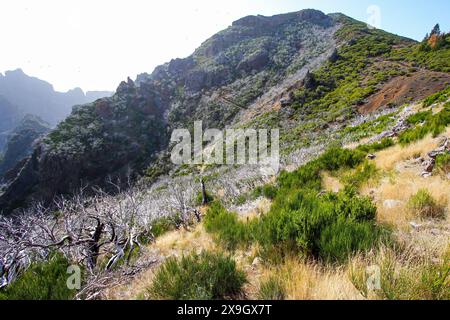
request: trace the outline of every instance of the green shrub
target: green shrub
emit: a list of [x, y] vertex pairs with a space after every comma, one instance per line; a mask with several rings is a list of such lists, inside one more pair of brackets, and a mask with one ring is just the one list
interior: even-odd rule
[[210, 300], [230, 298], [240, 293], [242, 287], [246, 280], [245, 274], [241, 271], [237, 270], [235, 261], [227, 257], [220, 253], [214, 253], [204, 252], [198, 255], [193, 253], [180, 259], [170, 258], [166, 261], [156, 273], [155, 278], [149, 292], [151, 298], [157, 299], [180, 300]]
[[[357, 223], [374, 222], [376, 214], [376, 207], [369, 198], [359, 196], [354, 188], [348, 187], [336, 194], [330, 193], [319, 195], [322, 183], [320, 172], [324, 170], [331, 171], [343, 168], [353, 168], [364, 162], [364, 153], [360, 151], [333, 148], [317, 159], [291, 173], [284, 172], [279, 179], [279, 187], [274, 198], [270, 211], [261, 217], [246, 223], [239, 220], [237, 214], [228, 212], [225, 208], [218, 203], [214, 203], [209, 209], [205, 218], [205, 227], [208, 232], [212, 233], [228, 248], [234, 249], [238, 246], [245, 246], [253, 242], [260, 243], [261, 253], [268, 261], [280, 261], [286, 254], [293, 253], [320, 258], [323, 246], [317, 242], [323, 231], [327, 230], [341, 219], [345, 221]], [[354, 239], [367, 239], [367, 243], [373, 240], [371, 244], [376, 245], [376, 235], [370, 238], [368, 229], [354, 227]], [[358, 181], [365, 179], [372, 171], [362, 170]], [[365, 248], [349, 247], [349, 253], [356, 253]], [[348, 229], [341, 228], [336, 231], [348, 232]]]
[[429, 192], [429, 191], [425, 189], [420, 189], [418, 193], [414, 195], [410, 198], [408, 203], [408, 207], [415, 212], [416, 215], [423, 218], [442, 218], [445, 214], [445, 208], [436, 201]]
[[353, 150], [338, 148], [331, 148], [317, 159], [301, 167], [296, 172], [290, 173], [282, 172], [278, 180], [281, 188], [289, 188], [321, 190], [322, 182], [320, 175], [320, 171], [335, 171], [344, 168], [353, 168], [355, 167], [364, 161], [365, 153], [358, 150]]
[[258, 295], [258, 299], [261, 300], [267, 300], [271, 301], [280, 300], [285, 300], [286, 298], [286, 290], [282, 282], [276, 277], [272, 276], [267, 280], [261, 283], [259, 288]]
[[442, 111], [434, 115], [430, 115], [429, 113], [423, 113], [416, 115], [411, 116], [408, 120], [411, 124], [415, 124], [422, 120], [424, 120], [423, 124], [407, 130], [399, 136], [399, 141], [401, 145], [407, 145], [413, 142], [423, 139], [426, 135], [431, 134], [435, 137], [444, 132], [447, 126], [450, 125], [450, 103], [446, 103]]
[[67, 270], [70, 264], [62, 255], [58, 254], [52, 257], [48, 262], [33, 263], [29, 269], [28, 269], [14, 282], [4, 290], [0, 292], [0, 300], [72, 300], [77, 291], [68, 289], [67, 282], [68, 277]]
[[444, 175], [446, 175], [450, 174], [450, 152], [447, 152], [447, 153], [440, 155], [436, 158], [435, 170]]
[[179, 217], [162, 217], [152, 222], [151, 227], [152, 225], [151, 231], [154, 237], [159, 237], [163, 235], [168, 232], [175, 230]]
[[254, 190], [253, 195], [256, 199], [257, 198], [262, 196], [268, 199], [272, 200], [276, 197], [277, 191], [277, 187], [272, 185], [265, 185], [261, 187], [258, 187]]
[[425, 99], [423, 105], [424, 107], [428, 107], [436, 103], [446, 102], [449, 98], [450, 100], [450, 86], [447, 87], [447, 88], [437, 93], [432, 95]]
[[[203, 196], [202, 192], [198, 192], [195, 199], [195, 203], [197, 206], [201, 206], [203, 203]], [[212, 203], [210, 202], [214, 201], [214, 198], [210, 193], [206, 192], [206, 202], [208, 203]]]
[[368, 161], [365, 161], [353, 171], [343, 177], [342, 181], [346, 184], [355, 188], [359, 188], [365, 183], [371, 179], [375, 178], [378, 174], [378, 170], [376, 166], [372, 163]]
[[220, 203], [216, 201], [211, 204], [204, 219], [204, 224], [206, 232], [214, 233], [219, 242], [224, 245], [227, 249], [234, 250], [240, 245], [244, 245], [249, 242], [251, 234], [248, 230], [250, 226], [241, 222], [240, 222], [237, 214], [228, 212]]
[[359, 146], [357, 149], [365, 153], [374, 153], [388, 148], [396, 144], [392, 138], [383, 138], [380, 142], [376, 142], [372, 144], [364, 145]]
[[330, 263], [338, 262], [343, 264], [348, 258], [357, 253], [370, 251], [377, 243], [379, 244], [383, 242], [385, 236], [387, 237], [386, 231], [381, 227], [376, 226], [373, 222], [357, 222], [349, 220], [340, 219], [335, 223], [328, 226], [322, 231], [320, 237], [317, 241], [317, 245], [320, 257], [323, 261]]

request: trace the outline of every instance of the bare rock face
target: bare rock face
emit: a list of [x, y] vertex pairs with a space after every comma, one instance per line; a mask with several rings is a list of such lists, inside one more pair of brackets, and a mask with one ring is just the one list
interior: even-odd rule
[[240, 62], [237, 67], [237, 70], [241, 70], [249, 72], [254, 71], [259, 71], [262, 69], [269, 63], [270, 59], [268, 52], [264, 50], [262, 50], [254, 53]]

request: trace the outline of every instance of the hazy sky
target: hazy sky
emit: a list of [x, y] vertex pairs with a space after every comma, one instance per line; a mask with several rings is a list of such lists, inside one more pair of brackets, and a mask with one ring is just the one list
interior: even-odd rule
[[51, 82], [57, 90], [67, 90], [78, 86], [85, 90], [115, 90], [120, 81], [129, 76], [133, 78], [140, 73], [153, 71], [154, 67], [173, 58], [187, 56], [207, 38], [230, 25], [235, 19], [252, 14], [272, 15], [308, 8], [317, 8], [327, 13], [341, 12], [363, 21], [368, 19], [367, 8], [376, 4], [381, 10], [381, 27], [388, 31], [419, 40], [439, 21], [442, 30], [450, 31], [450, 0], [444, 0], [255, 0], [107, 0], [0, 0], [0, 72], [21, 68], [28, 74]]

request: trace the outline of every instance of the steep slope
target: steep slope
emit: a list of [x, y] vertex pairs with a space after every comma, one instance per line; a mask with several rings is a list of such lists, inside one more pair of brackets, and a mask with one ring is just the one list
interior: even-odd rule
[[[34, 199], [50, 201], [54, 195], [73, 192], [82, 185], [104, 185], [107, 177], [120, 178], [130, 173], [141, 174], [162, 151], [162, 156], [153, 168], [147, 172], [165, 174], [171, 171], [180, 174], [165, 158], [170, 132], [176, 128], [192, 128], [194, 120], [202, 120], [207, 128], [242, 127], [280, 128], [282, 152], [285, 160], [289, 160], [289, 155], [304, 147], [317, 146], [319, 150], [330, 143], [341, 141], [348, 136], [345, 129], [360, 116], [359, 110], [390, 81], [399, 77], [417, 76], [420, 72], [435, 79], [436, 85], [425, 93], [433, 93], [447, 84], [450, 76], [445, 71], [449, 61], [441, 58], [449, 51], [443, 49], [433, 55], [433, 69], [427, 65], [428, 58], [414, 59], [418, 46], [416, 42], [378, 30], [368, 29], [366, 25], [340, 14], [327, 15], [315, 10], [303, 11], [271, 17], [251, 16], [235, 21], [233, 25], [209, 39], [188, 58], [175, 60], [156, 68], [153, 74], [141, 74], [135, 82], [129, 80], [120, 85], [115, 95], [78, 108], [39, 145], [23, 167], [20, 175], [9, 186], [0, 200], [0, 205], [6, 212], [24, 205]], [[394, 102], [398, 104], [421, 98], [414, 92]], [[393, 106], [387, 98], [377, 109]], [[400, 58], [407, 52], [412, 60]], [[419, 78], [417, 86], [426, 84]], [[240, 176], [235, 172], [230, 172], [230, 176]]]
[[10, 129], [11, 130], [16, 126], [21, 117], [21, 111], [14, 105], [10, 103], [10, 102], [0, 95], [0, 115], [1, 113], [0, 122], [0, 154], [3, 152]]
[[31, 115], [26, 115], [8, 137], [6, 149], [3, 157], [0, 161], [0, 180], [5, 173], [14, 168], [17, 164], [19, 162], [29, 156], [33, 151], [34, 145], [38, 139], [50, 131], [50, 125], [39, 118]]
[[65, 93], [57, 92], [54, 90], [52, 85], [44, 81], [27, 75], [20, 69], [5, 72], [5, 75], [0, 74], [0, 94], [12, 103], [20, 108], [24, 114], [31, 114], [36, 115], [54, 126], [68, 115], [69, 115], [74, 105], [84, 104], [106, 96], [109, 96], [113, 93], [103, 92], [93, 92], [85, 94], [82, 90], [78, 88]]

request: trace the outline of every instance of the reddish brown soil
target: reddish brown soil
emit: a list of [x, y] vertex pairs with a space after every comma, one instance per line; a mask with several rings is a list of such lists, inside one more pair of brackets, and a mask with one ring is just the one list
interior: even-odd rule
[[392, 104], [400, 106], [406, 103], [422, 99], [443, 89], [450, 84], [450, 74], [430, 71], [422, 70], [410, 76], [401, 76], [393, 79], [387, 83], [375, 94], [370, 97], [367, 103], [360, 107], [358, 109], [360, 113], [365, 114], [373, 112]]

